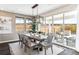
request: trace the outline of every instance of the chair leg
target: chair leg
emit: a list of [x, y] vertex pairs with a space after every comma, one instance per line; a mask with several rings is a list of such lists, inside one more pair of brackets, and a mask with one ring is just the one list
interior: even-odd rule
[[46, 46], [45, 48], [45, 56], [46, 54]]
[[19, 40], [19, 44], [20, 46], [20, 42]]
[[24, 44], [24, 51], [27, 52], [26, 47]]
[[38, 55], [39, 53], [40, 47], [38, 47]]
[[23, 43], [21, 41], [21, 48], [23, 48]]
[[53, 55], [53, 49], [51, 45], [51, 50]]
[[29, 55], [33, 54], [32, 53], [32, 48], [29, 48]]

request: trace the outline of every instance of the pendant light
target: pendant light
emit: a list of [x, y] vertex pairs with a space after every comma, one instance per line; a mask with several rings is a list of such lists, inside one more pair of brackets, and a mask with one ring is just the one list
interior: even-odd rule
[[[36, 26], [37, 28], [36, 23], [36, 18], [38, 17], [34, 15], [34, 9], [39, 5], [37, 4], [36, 4], [32, 6], [32, 13], [33, 19], [32, 30], [34, 32], [36, 32]], [[37, 9], [37, 14], [38, 16], [38, 7]]]

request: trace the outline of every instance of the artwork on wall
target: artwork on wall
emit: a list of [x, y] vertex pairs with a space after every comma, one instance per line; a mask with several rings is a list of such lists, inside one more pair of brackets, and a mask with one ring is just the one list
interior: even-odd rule
[[11, 25], [12, 21], [12, 17], [2, 16], [0, 16], [0, 34], [5, 34], [13, 32], [11, 31], [12, 29], [11, 30], [12, 24]]

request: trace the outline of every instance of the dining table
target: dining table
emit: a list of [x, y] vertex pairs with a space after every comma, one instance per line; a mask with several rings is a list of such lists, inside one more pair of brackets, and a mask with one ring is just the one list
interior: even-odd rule
[[24, 35], [31, 39], [33, 39], [37, 41], [41, 41], [40, 42], [45, 40], [47, 37], [48, 36], [40, 34], [36, 34], [32, 33], [34, 34], [27, 33], [25, 34]]
[[[27, 36], [30, 40], [34, 40], [34, 42], [38, 44], [38, 47], [33, 49], [38, 49], [39, 48], [40, 51], [42, 51], [43, 50], [43, 48], [41, 44], [42, 42], [45, 41], [47, 37], [47, 35], [37, 34], [36, 33], [27, 33], [23, 35]], [[40, 47], [40, 48], [39, 47]]]

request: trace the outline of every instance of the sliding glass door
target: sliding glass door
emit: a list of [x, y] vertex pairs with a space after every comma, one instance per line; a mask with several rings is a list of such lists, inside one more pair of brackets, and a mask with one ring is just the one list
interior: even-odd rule
[[52, 33], [52, 23], [53, 19], [52, 21], [52, 16], [48, 16], [50, 17], [46, 17], [46, 24], [48, 29], [48, 33]]
[[51, 33], [55, 36], [54, 37], [53, 42], [54, 42], [67, 46], [71, 47], [75, 47], [76, 41], [76, 36], [77, 22], [77, 17], [76, 13], [77, 15], [76, 11], [71, 11], [67, 12], [59, 14], [46, 17], [42, 18], [40, 18], [40, 21], [38, 23], [38, 31], [40, 31], [46, 34]]
[[63, 26], [64, 22], [63, 18], [63, 14], [56, 14], [58, 15], [54, 15], [53, 18], [53, 28], [52, 29], [54, 33], [55, 38], [54, 39], [55, 42], [64, 44], [63, 33], [64, 33], [63, 30]]
[[54, 37], [54, 42], [62, 44], [66, 46], [73, 47], [75, 47], [76, 41], [76, 32], [77, 26], [76, 28], [77, 24], [77, 17], [76, 13], [77, 15], [76, 11], [69, 11], [71, 12], [67, 12], [62, 14], [58, 14], [53, 16], [53, 21], [52, 32], [54, 32], [55, 38]]
[[77, 16], [76, 18], [77, 14], [76, 16], [76, 11], [69, 11], [71, 12], [64, 13], [64, 33], [65, 35], [64, 36], [66, 41], [66, 45], [71, 47], [75, 47], [76, 37], [76, 32], [77, 26], [76, 28], [77, 24]]

